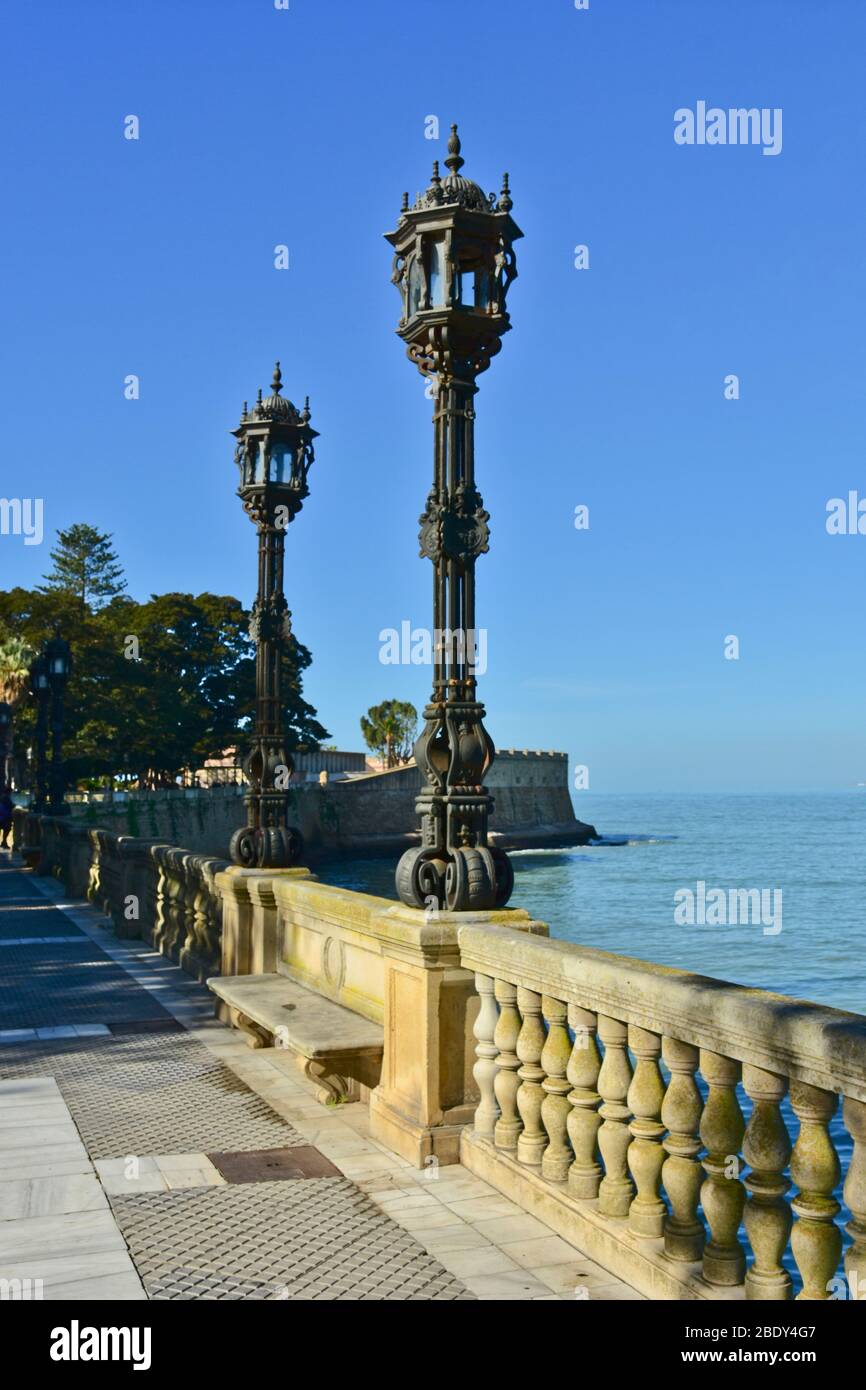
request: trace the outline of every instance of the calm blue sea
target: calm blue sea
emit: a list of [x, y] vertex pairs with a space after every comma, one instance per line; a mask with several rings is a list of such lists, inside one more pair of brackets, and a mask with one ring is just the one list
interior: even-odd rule
[[[576, 813], [608, 838], [625, 837], [626, 843], [569, 850], [520, 851], [512, 855], [517, 878], [511, 905], [524, 907], [549, 925], [553, 936], [866, 1014], [866, 789], [826, 794], [581, 794], [575, 798]], [[761, 924], [677, 925], [674, 919], [676, 891], [695, 888], [699, 880], [711, 888], [781, 889], [781, 932], [765, 935]], [[316, 872], [327, 882], [393, 897], [393, 865], [386, 859], [361, 859], [323, 866]]]

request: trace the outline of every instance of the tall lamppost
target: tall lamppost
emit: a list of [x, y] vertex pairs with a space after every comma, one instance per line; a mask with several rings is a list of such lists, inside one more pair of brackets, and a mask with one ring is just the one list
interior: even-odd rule
[[69, 809], [64, 800], [66, 780], [62, 754], [64, 723], [64, 697], [66, 684], [72, 669], [72, 660], [69, 644], [61, 636], [58, 624], [53, 637], [45, 644], [45, 655], [51, 699], [50, 723], [51, 735], [51, 755], [48, 814], [55, 816], [68, 814]]
[[44, 650], [35, 657], [30, 667], [30, 690], [37, 703], [36, 733], [35, 742], [35, 767], [33, 767], [33, 798], [31, 808], [34, 812], [44, 813], [48, 798], [47, 759], [48, 707], [50, 692], [47, 657]]
[[319, 435], [310, 425], [309, 397], [301, 411], [281, 395], [282, 373], [277, 361], [270, 395], [263, 400], [261, 390], [251, 413], [244, 407], [239, 427], [231, 432], [238, 441], [234, 457], [240, 473], [238, 494], [258, 533], [258, 590], [249, 630], [256, 645], [256, 704], [253, 736], [243, 766], [250, 788], [245, 798], [248, 825], [234, 833], [230, 846], [231, 858], [241, 866], [266, 868], [289, 867], [298, 862], [304, 848], [300, 831], [288, 825], [288, 784], [293, 765], [284, 745], [282, 667], [284, 653], [291, 634], [291, 617], [284, 593], [284, 545], [286, 528], [301, 509], [308, 492], [307, 475], [314, 458], [313, 440]]
[[496, 751], [483, 723], [485, 711], [477, 697], [474, 661], [476, 625], [475, 562], [489, 547], [488, 517], [474, 479], [474, 403], [478, 375], [488, 367], [510, 325], [505, 296], [517, 272], [513, 243], [523, 234], [511, 217], [512, 202], [506, 173], [498, 200], [459, 172], [464, 163], [456, 126], [451, 127], [444, 179], [435, 162], [431, 184], [411, 208], [405, 193], [398, 226], [387, 238], [395, 250], [392, 279], [402, 294], [403, 312], [397, 331], [407, 346], [408, 357], [432, 383], [434, 400], [434, 479], [420, 523], [420, 553], [433, 563], [434, 676], [431, 699], [424, 711], [425, 723], [414, 750], [423, 783], [416, 806], [421, 818], [421, 845], [404, 853], [395, 875], [399, 897], [407, 904], [421, 908], [432, 900], [452, 911], [499, 908], [509, 900], [513, 885], [513, 869], [504, 851], [488, 846], [488, 824], [492, 800], [483, 783]]

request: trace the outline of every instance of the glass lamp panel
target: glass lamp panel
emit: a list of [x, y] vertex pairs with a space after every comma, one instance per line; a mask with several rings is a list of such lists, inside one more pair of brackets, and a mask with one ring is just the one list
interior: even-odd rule
[[413, 257], [410, 263], [408, 281], [408, 312], [410, 316], [418, 312], [421, 304], [421, 295], [422, 279], [421, 268], [417, 258]]
[[460, 275], [460, 302], [465, 307], [474, 308], [476, 303], [476, 276], [474, 270], [463, 270]]
[[430, 262], [430, 302], [432, 307], [442, 307], [445, 302], [445, 279], [444, 244], [441, 240], [432, 241], [429, 248]]
[[272, 446], [271, 461], [271, 480], [276, 483], [290, 483], [292, 479], [293, 452], [287, 444], [277, 443]]
[[266, 480], [266, 445], [263, 439], [258, 442], [257, 451], [255, 461], [254, 475], [253, 482], [264, 483]]

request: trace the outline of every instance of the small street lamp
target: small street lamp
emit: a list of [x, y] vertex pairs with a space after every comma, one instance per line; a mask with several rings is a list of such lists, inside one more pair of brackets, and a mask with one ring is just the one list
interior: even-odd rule
[[30, 690], [37, 703], [35, 758], [32, 810], [38, 813], [44, 813], [48, 799], [47, 760], [48, 705], [50, 692], [47, 657], [44, 648], [42, 652], [35, 657], [30, 667]]
[[72, 660], [69, 644], [61, 637], [58, 625], [52, 638], [46, 643], [44, 651], [51, 699], [51, 760], [49, 780], [49, 798], [48, 813], [53, 816], [69, 814], [69, 807], [65, 804], [64, 797], [66, 780], [62, 754], [62, 747], [64, 724], [64, 697], [66, 685], [72, 669]]
[[10, 740], [12, 721], [12, 708], [8, 702], [0, 700], [0, 758], [2, 758], [2, 776], [0, 776], [0, 785], [4, 788], [9, 786]]
[[250, 635], [256, 644], [256, 707], [252, 741], [242, 765], [250, 787], [245, 799], [248, 824], [233, 835], [229, 851], [235, 864], [263, 868], [289, 867], [298, 862], [304, 850], [300, 831], [288, 825], [288, 783], [294, 766], [284, 747], [282, 667], [286, 646], [291, 636], [291, 616], [284, 594], [284, 534], [308, 495], [307, 475], [314, 458], [313, 441], [319, 433], [310, 427], [309, 398], [301, 411], [281, 395], [282, 375], [277, 361], [270, 395], [263, 400], [261, 390], [251, 413], [245, 403], [239, 427], [232, 432], [237, 441], [234, 458], [240, 472], [238, 494], [258, 533], [258, 590], [251, 617]]
[[416, 806], [421, 818], [421, 846], [406, 851], [399, 863], [395, 880], [401, 901], [419, 908], [433, 901], [451, 911], [484, 910], [504, 906], [513, 888], [513, 870], [505, 851], [488, 846], [488, 821], [493, 802], [483, 783], [496, 751], [483, 723], [485, 711], [477, 696], [473, 655], [476, 648], [475, 563], [489, 548], [488, 516], [475, 482], [474, 435], [476, 379], [488, 366], [510, 326], [505, 297], [517, 273], [513, 243], [523, 234], [511, 217], [512, 202], [506, 174], [500, 195], [487, 194], [460, 172], [464, 163], [456, 126], [451, 127], [444, 179], [435, 161], [431, 184], [411, 208], [405, 193], [397, 229], [386, 235], [395, 252], [392, 279], [402, 296], [402, 316], [396, 331], [406, 344], [409, 358], [432, 384], [434, 397], [434, 477], [421, 522], [420, 547], [434, 567], [434, 675], [432, 693], [414, 753], [423, 783]]

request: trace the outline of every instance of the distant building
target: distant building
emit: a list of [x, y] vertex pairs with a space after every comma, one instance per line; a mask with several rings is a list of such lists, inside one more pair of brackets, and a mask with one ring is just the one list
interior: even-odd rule
[[[291, 753], [293, 765], [293, 781], [318, 781], [322, 772], [327, 772], [329, 780], [341, 780], [380, 769], [379, 763], [368, 759], [364, 753], [346, 752], [329, 749]], [[201, 768], [185, 771], [181, 784], [188, 787], [207, 787], [231, 785], [244, 785], [246, 780], [240, 765], [240, 755], [238, 749], [230, 748], [223, 751], [220, 757], [207, 759]]]

